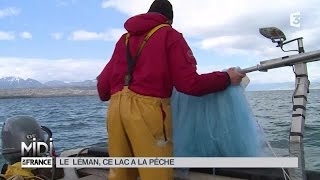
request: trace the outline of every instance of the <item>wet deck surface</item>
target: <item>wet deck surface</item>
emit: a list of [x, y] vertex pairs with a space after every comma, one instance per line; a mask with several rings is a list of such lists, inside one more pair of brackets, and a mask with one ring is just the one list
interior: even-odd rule
[[[244, 179], [233, 178], [221, 176], [212, 175], [195, 172], [190, 172], [189, 176], [185, 178], [176, 178], [173, 180], [242, 180]], [[82, 169], [80, 170], [81, 174], [95, 174], [93, 175], [85, 176], [79, 179], [80, 180], [106, 180], [108, 175], [108, 170], [96, 169]]]

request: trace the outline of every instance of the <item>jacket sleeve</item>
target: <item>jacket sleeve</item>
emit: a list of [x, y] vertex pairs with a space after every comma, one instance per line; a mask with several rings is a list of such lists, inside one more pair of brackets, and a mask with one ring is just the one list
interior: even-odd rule
[[230, 84], [230, 78], [227, 72], [220, 72], [218, 71], [210, 73], [204, 74], [199, 75], [196, 70], [196, 64], [197, 66], [196, 60], [190, 48], [185, 40], [181, 34], [181, 37], [170, 46], [169, 51], [169, 59], [170, 71], [173, 82], [173, 84], [178, 91], [186, 94], [196, 96], [200, 96], [215, 92], [221, 91], [227, 88]]
[[101, 101], [107, 101], [109, 100], [111, 96], [112, 84], [112, 78], [114, 66], [115, 62], [117, 62], [119, 57], [119, 50], [122, 43], [123, 45], [125, 41], [125, 34], [123, 34], [116, 44], [111, 58], [110, 60], [104, 68], [103, 70], [97, 78], [97, 90]]
[[103, 70], [97, 78], [97, 88], [100, 100], [103, 101], [107, 101], [110, 99], [111, 95], [111, 87], [110, 83], [112, 72], [112, 59], [111, 59], [104, 68]]

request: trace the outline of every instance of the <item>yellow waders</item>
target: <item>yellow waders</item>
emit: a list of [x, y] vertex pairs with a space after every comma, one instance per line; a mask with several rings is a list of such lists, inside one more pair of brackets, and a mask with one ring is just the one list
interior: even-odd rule
[[18, 176], [23, 177], [34, 177], [33, 173], [32, 173], [30, 168], [22, 168], [21, 166], [21, 162], [18, 162], [12, 165], [8, 165], [7, 169], [4, 175], [2, 176], [7, 179], [17, 177], [18, 179]]
[[[139, 95], [125, 87], [123, 90], [111, 96], [107, 117], [107, 126], [109, 141], [109, 153], [110, 157], [173, 157], [172, 139], [170, 99], [163, 99]], [[109, 179], [112, 180], [136, 180], [139, 175], [142, 180], [173, 180], [173, 170], [170, 168], [139, 168], [138, 170], [133, 168], [115, 168], [110, 170]]]

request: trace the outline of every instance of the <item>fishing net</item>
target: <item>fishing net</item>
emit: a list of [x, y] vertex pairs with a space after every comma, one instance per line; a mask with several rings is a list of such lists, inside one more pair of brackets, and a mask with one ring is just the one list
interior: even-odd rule
[[247, 100], [242, 86], [229, 86], [227, 89], [221, 92], [214, 93], [199, 97], [187, 95], [174, 90], [171, 98], [171, 102], [173, 125], [173, 132], [174, 154], [175, 157], [244, 157], [263, 156], [264, 154], [263, 148], [265, 147], [266, 143], [263, 132], [254, 117], [249, 104]]

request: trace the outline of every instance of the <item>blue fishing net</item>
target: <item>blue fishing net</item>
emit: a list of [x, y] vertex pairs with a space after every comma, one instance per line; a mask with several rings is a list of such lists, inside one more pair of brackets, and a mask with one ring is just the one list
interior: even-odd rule
[[241, 86], [229, 86], [225, 91], [209, 94], [204, 96], [198, 97], [187, 95], [174, 90], [171, 100], [172, 115], [173, 123], [173, 132], [174, 154], [175, 157], [245, 157], [262, 156], [264, 155], [263, 148], [265, 147], [266, 143], [262, 130], [256, 121], [244, 93], [244, 88]]

